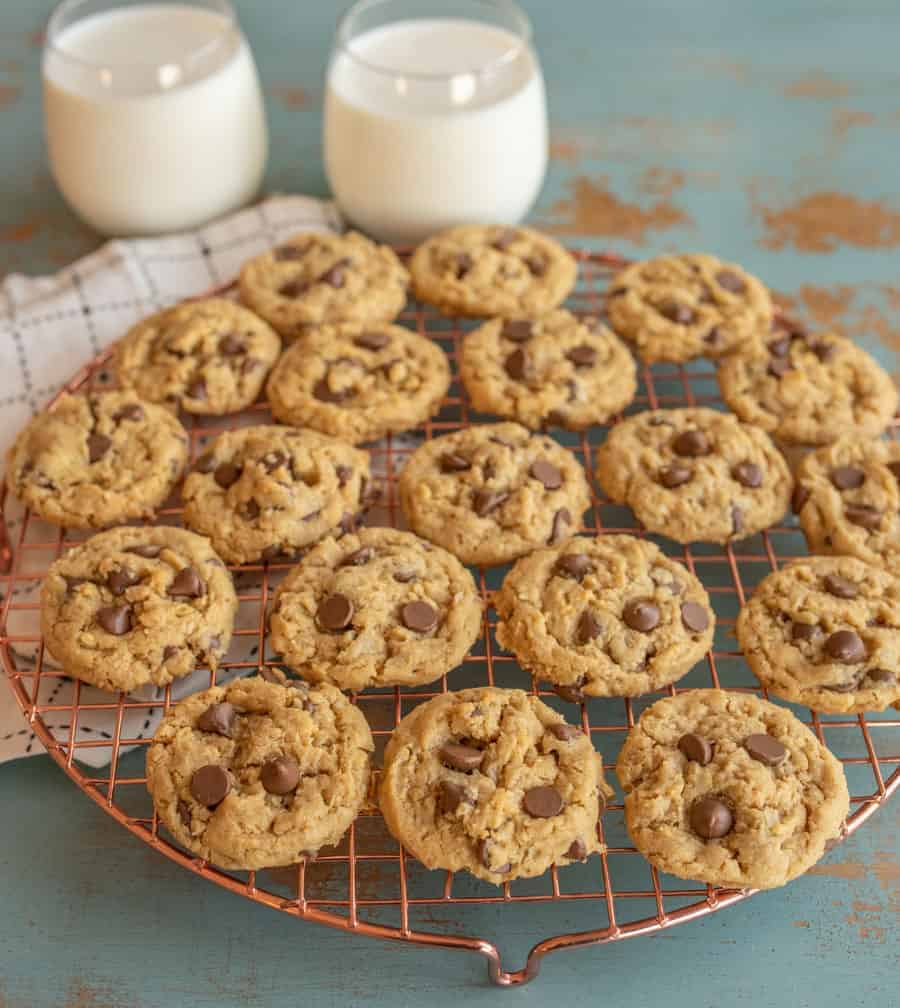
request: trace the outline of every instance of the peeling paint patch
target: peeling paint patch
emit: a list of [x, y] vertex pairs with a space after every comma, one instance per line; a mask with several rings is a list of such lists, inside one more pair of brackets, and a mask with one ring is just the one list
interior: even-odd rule
[[14, 85], [2, 84], [0, 87], [0, 108], [7, 107], [16, 101], [21, 95], [21, 87]]
[[308, 90], [298, 87], [277, 85], [269, 88], [268, 90], [271, 95], [277, 99], [286, 107], [292, 109], [304, 108], [311, 103], [311, 95]]
[[831, 862], [829, 863], [822, 863], [812, 866], [808, 873], [823, 876], [847, 880], [863, 880], [866, 875], [866, 866], [860, 862]]
[[809, 920], [798, 919], [792, 922], [795, 927], [808, 929], [812, 926]]
[[846, 96], [850, 93], [849, 85], [828, 75], [821, 71], [814, 71], [792, 82], [784, 88], [782, 92], [784, 96], [793, 98], [834, 99]]
[[835, 144], [839, 145], [845, 142], [851, 129], [855, 128], [871, 126], [875, 123], [875, 117], [869, 112], [842, 107], [837, 107], [832, 112], [831, 137]]
[[551, 160], [566, 162], [570, 164], [574, 164], [581, 158], [581, 151], [577, 142], [566, 140], [551, 140], [549, 148], [549, 156]]
[[821, 325], [828, 327], [836, 327], [841, 319], [845, 317], [851, 308], [857, 292], [853, 285], [837, 285], [829, 287], [805, 284], [799, 288], [799, 299], [808, 315]]
[[107, 987], [98, 987], [79, 978], [75, 978], [70, 983], [64, 1008], [138, 1008], [137, 1003], [131, 995], [126, 996], [117, 994]]

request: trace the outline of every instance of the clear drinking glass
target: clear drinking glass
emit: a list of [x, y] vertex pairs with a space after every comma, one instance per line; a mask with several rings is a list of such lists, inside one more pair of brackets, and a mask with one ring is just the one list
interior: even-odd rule
[[324, 114], [324, 153], [327, 176], [338, 205], [351, 222], [384, 241], [416, 242], [439, 229], [464, 222], [515, 224], [528, 212], [540, 191], [547, 165], [547, 115], [544, 83], [526, 15], [512, 0], [360, 0], [340, 22], [328, 70]]
[[49, 20], [43, 63], [45, 131], [52, 173], [68, 204], [91, 226], [104, 234], [152, 234], [193, 227], [250, 201], [259, 189], [265, 166], [268, 142], [263, 102], [254, 60], [228, 0], [64, 0]]

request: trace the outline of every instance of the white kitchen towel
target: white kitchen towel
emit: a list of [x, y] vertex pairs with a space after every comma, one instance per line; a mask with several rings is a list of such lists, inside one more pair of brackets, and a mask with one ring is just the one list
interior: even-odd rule
[[[83, 364], [120, 336], [138, 319], [170, 304], [232, 280], [244, 261], [302, 230], [339, 231], [343, 224], [334, 204], [304, 196], [274, 197], [194, 232], [160, 238], [112, 242], [50, 277], [9, 276], [3, 281], [0, 308], [0, 451], [4, 454], [18, 431]], [[25, 721], [9, 687], [0, 686], [0, 762], [44, 751]], [[42, 677], [38, 704], [53, 706], [43, 717], [59, 741], [69, 741], [70, 718], [64, 709], [75, 689], [68, 678]], [[81, 711], [77, 722], [76, 741], [109, 739], [114, 729], [117, 711]], [[153, 733], [161, 712], [157, 709], [124, 711], [121, 738], [141, 738]], [[18, 610], [10, 614], [9, 636], [33, 635], [37, 614]], [[110, 762], [110, 746], [78, 749], [77, 759], [95, 767]], [[19, 668], [35, 661], [34, 644], [10, 642]], [[5, 512], [13, 545], [22, 512], [17, 502], [9, 501]], [[209, 674], [201, 673], [178, 682], [175, 696], [192, 693]], [[110, 702], [110, 695], [82, 686], [81, 703]], [[24, 600], [37, 599], [37, 583], [15, 589]], [[151, 690], [141, 696], [151, 700], [155, 694]]]

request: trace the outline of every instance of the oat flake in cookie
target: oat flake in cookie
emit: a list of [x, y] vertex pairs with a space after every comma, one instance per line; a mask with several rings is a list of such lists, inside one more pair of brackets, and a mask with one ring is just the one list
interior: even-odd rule
[[533, 429], [558, 426], [578, 431], [609, 419], [632, 401], [637, 388], [635, 363], [629, 350], [612, 332], [594, 319], [580, 319], [560, 308], [538, 319], [494, 319], [468, 334], [463, 343], [460, 365], [462, 379], [475, 409], [514, 419]]
[[597, 453], [596, 479], [613, 502], [628, 504], [645, 528], [683, 543], [699, 541], [724, 543], [745, 538], [776, 523], [788, 508], [793, 483], [787, 464], [766, 433], [728, 414], [701, 407], [644, 412], [624, 419], [611, 430]]
[[180, 407], [190, 414], [220, 415], [244, 409], [256, 401], [267, 373], [278, 356], [281, 345], [280, 337], [267, 323], [236, 303], [222, 298], [209, 298], [181, 304], [146, 318], [133, 327], [115, 347], [115, 368], [120, 385], [149, 401]]
[[483, 687], [440, 695], [413, 709], [394, 730], [386, 750], [378, 800], [390, 832], [429, 869], [465, 870], [496, 885], [514, 878], [538, 876], [555, 863], [561, 865], [580, 860], [600, 849], [596, 824], [612, 791], [604, 782], [600, 759], [587, 736], [535, 697], [518, 690]]
[[607, 315], [615, 331], [633, 344], [646, 364], [664, 361], [683, 362], [699, 356], [720, 357], [752, 342], [768, 331], [773, 312], [770, 295], [761, 282], [738, 266], [705, 254], [683, 254], [664, 256], [632, 264], [610, 281], [606, 302]]
[[8, 453], [6, 478], [9, 489], [42, 519], [70, 528], [97, 528], [138, 518], [148, 518], [166, 500], [182, 473], [188, 457], [188, 437], [183, 427], [166, 408], [139, 400], [133, 393], [108, 392], [90, 395], [64, 395], [53, 408], [37, 414], [19, 434]]
[[533, 434], [516, 423], [484, 424], [427, 441], [411, 455], [397, 482], [404, 514], [415, 532], [450, 551], [464, 563], [488, 566], [506, 563], [540, 546], [557, 544], [581, 529], [583, 514], [591, 502], [585, 473], [574, 456], [548, 436]]
[[809, 557], [766, 576], [739, 614], [736, 630], [740, 646], [756, 676], [765, 687], [784, 699], [827, 713], [854, 713], [870, 710], [882, 710], [900, 700], [900, 579], [892, 572], [863, 563], [852, 557]]
[[147, 783], [160, 819], [177, 841], [198, 856], [224, 868], [249, 870], [291, 865], [340, 840], [366, 801], [373, 739], [363, 714], [333, 686], [281, 685], [254, 676], [194, 694], [169, 710], [158, 727], [147, 757]]
[[471, 574], [451, 554], [407, 532], [386, 528], [372, 528], [320, 543], [308, 553], [279, 586], [270, 618], [270, 642], [283, 661], [308, 680], [329, 682], [342, 689], [357, 690], [373, 686], [429, 683], [461, 664], [481, 629], [482, 603]]
[[558, 306], [569, 294], [577, 280], [577, 262], [557, 241], [529, 228], [488, 225], [465, 225], [440, 232], [418, 247], [412, 257], [410, 267], [416, 297], [451, 315], [517, 318], [538, 316]]
[[850, 340], [830, 332], [811, 333], [796, 327], [774, 329], [763, 344], [743, 350], [726, 359], [719, 368], [718, 379], [723, 397], [730, 408], [742, 419], [767, 431], [777, 440], [791, 444], [824, 445], [850, 433], [874, 437], [886, 429], [895, 414], [898, 402], [897, 388], [890, 377], [873, 358]]
[[275, 418], [284, 422], [321, 431], [353, 443], [375, 440], [392, 432], [403, 432], [425, 421], [437, 411], [450, 383], [450, 370], [445, 355], [435, 342], [411, 330], [388, 324], [349, 323], [315, 329], [288, 349], [278, 362], [268, 382], [268, 395]]
[[731, 887], [777, 888], [806, 871], [824, 855], [827, 843], [840, 835], [849, 809], [849, 795], [841, 764], [791, 712], [752, 695], [704, 688], [660, 700], [647, 709], [629, 733], [617, 760], [616, 771], [625, 793], [625, 820], [635, 847], [659, 870], [690, 880]]
[[302, 334], [308, 327], [346, 321], [389, 322], [399, 314], [406, 302], [409, 277], [396, 255], [387, 245], [377, 245], [359, 233], [351, 231], [343, 235], [316, 233], [299, 234], [280, 246], [245, 263], [238, 278], [241, 301], [271, 324], [283, 337], [292, 338]]
[[215, 549], [228, 563], [239, 564], [290, 556], [327, 535], [351, 531], [372, 500], [368, 454], [336, 439], [315, 432], [265, 424], [222, 433], [196, 462], [183, 487], [185, 523], [194, 530], [210, 537]]
[[897, 572], [900, 564], [900, 441], [873, 441], [850, 434], [805, 456], [799, 467], [793, 502], [811, 551], [816, 553], [847, 554]]
[[558, 685], [562, 696], [574, 700], [589, 696], [638, 696], [678, 680], [696, 664], [712, 644], [715, 617], [707, 594], [700, 581], [651, 542], [624, 535], [610, 535], [594, 538], [576, 537], [557, 548], [540, 549], [519, 560], [506, 577], [494, 603], [501, 618], [496, 635], [501, 645], [514, 653], [522, 666], [536, 677]]
[[41, 594], [41, 629], [47, 648], [68, 675], [106, 690], [131, 690], [144, 684], [164, 685], [202, 665], [214, 671], [229, 645], [237, 602], [230, 574], [205, 538], [172, 526], [118, 528], [97, 534], [69, 551], [51, 566], [43, 582]]

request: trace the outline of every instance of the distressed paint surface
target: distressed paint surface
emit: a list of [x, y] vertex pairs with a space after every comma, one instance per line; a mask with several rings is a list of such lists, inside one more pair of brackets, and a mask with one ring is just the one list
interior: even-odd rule
[[[861, 339], [900, 378], [900, 77], [896, 59], [900, 9], [894, 0], [760, 0], [752, 5], [740, 0], [636, 0], [620, 5], [589, 0], [527, 0], [546, 71], [553, 127], [551, 172], [533, 219], [578, 243], [639, 256], [683, 248], [708, 249], [741, 262], [768, 281], [788, 310]], [[756, 1006], [886, 1005], [896, 984], [900, 867], [896, 853], [900, 803], [883, 811], [809, 875], [791, 886], [656, 937], [548, 958], [537, 983], [509, 995], [485, 987], [480, 959], [373, 943], [289, 920], [198, 881], [130, 837], [73, 788], [47, 758], [0, 767], [0, 797], [4, 810], [0, 865], [0, 1008], [286, 1008], [292, 1006], [458, 1005], [460, 990], [473, 1006], [513, 997], [522, 1005], [543, 1005], [550, 996], [576, 1008], [598, 1003], [685, 1006], [750, 1003]], [[0, 179], [0, 271], [46, 272], [93, 248], [98, 240], [65, 209], [44, 163], [41, 137], [39, 56], [49, 0], [9, 0], [0, 7], [0, 130], [5, 158]], [[236, 5], [261, 65], [272, 134], [267, 190], [326, 192], [319, 148], [321, 86], [337, 5], [286, 0], [238, 0]], [[467, 924], [502, 940], [506, 966], [518, 967], [535, 936], [530, 911], [487, 907]], [[586, 927], [577, 907], [553, 909], [552, 931]], [[434, 915], [434, 926], [459, 927], [453, 907]]]

